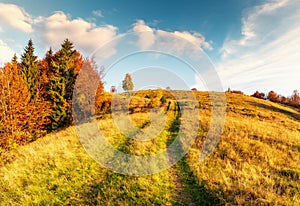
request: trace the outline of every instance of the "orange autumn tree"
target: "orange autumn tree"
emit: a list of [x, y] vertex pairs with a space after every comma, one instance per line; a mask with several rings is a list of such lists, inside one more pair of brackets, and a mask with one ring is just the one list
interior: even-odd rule
[[102, 65], [99, 69], [94, 57], [90, 59], [85, 59], [84, 64], [76, 80], [76, 84], [74, 92], [73, 105], [73, 111], [76, 115], [75, 122], [80, 122], [89, 120], [90, 116], [95, 114], [100, 115], [110, 112], [111, 101], [112, 95], [109, 93], [104, 91], [104, 85], [103, 78], [105, 69]]
[[80, 122], [89, 120], [90, 117], [95, 114], [96, 101], [97, 97], [104, 97], [104, 86], [101, 80], [101, 74], [104, 70], [99, 71], [96, 63], [93, 57], [92, 59], [85, 59], [85, 62], [77, 78], [73, 98], [73, 111], [76, 117], [75, 122], [79, 123]]
[[[96, 69], [100, 78], [100, 82], [99, 82], [96, 94], [95, 101], [95, 109], [96, 115], [99, 115], [104, 114], [110, 112], [111, 102], [112, 98], [112, 94], [104, 91], [104, 82], [102, 81], [105, 71], [105, 70], [104, 66], [101, 66], [99, 71]], [[97, 68], [96, 66], [95, 68]]]
[[1, 149], [7, 150], [12, 148], [16, 145], [21, 145], [33, 141], [46, 133], [47, 124], [49, 123], [48, 115], [50, 110], [48, 104], [43, 100], [39, 94], [39, 86], [35, 87], [36, 89], [35, 97], [33, 99], [30, 89], [26, 83], [20, 71], [19, 64], [13, 61], [12, 63], [8, 63], [1, 69], [0, 76], [0, 145]]

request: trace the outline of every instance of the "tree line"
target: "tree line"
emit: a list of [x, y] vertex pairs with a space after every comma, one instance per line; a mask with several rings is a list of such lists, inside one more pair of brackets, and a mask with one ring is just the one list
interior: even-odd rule
[[273, 102], [280, 103], [291, 106], [295, 107], [300, 108], [300, 95], [298, 91], [299, 90], [294, 90], [292, 95], [290, 97], [286, 97], [282, 95], [280, 95], [273, 91], [271, 91], [267, 94], [266, 94], [262, 92], [257, 91], [252, 95], [251, 96], [262, 99], [266, 99], [271, 101]]
[[[256, 91], [255, 93], [250, 96], [257, 98], [266, 100], [270, 100], [270, 101], [283, 104], [294, 107], [299, 108], [300, 108], [300, 92], [299, 94], [298, 90], [294, 90], [291, 96], [288, 97], [278, 94], [272, 90], [270, 92], [266, 94], [262, 92]], [[227, 92], [239, 94], [244, 94], [242, 91], [238, 90], [231, 90], [229, 87], [228, 89], [226, 92]]]
[[[104, 71], [104, 68], [99, 69], [93, 58], [91, 59], [84, 59], [80, 53], [74, 47], [73, 43], [68, 39], [64, 40], [59, 50], [55, 52], [50, 48], [45, 55], [40, 61], [34, 53], [34, 47], [33, 42], [30, 38], [19, 61], [16, 55], [13, 56], [11, 62], [6, 63], [0, 70], [0, 153], [20, 145], [33, 141], [49, 132], [72, 124], [72, 107], [74, 102], [74, 107], [81, 108], [85, 99], [87, 86], [82, 86], [93, 79], [97, 86], [93, 101], [95, 101], [95, 107], [87, 109], [95, 109], [99, 112], [104, 108], [103, 105], [107, 104], [105, 98], [103, 98], [104, 92], [103, 82], [101, 80], [101, 75]], [[82, 77], [78, 83], [79, 87], [77, 91], [81, 92], [82, 94], [79, 99], [73, 102], [72, 98], [76, 79], [80, 71], [87, 71], [82, 73], [87, 75]]]

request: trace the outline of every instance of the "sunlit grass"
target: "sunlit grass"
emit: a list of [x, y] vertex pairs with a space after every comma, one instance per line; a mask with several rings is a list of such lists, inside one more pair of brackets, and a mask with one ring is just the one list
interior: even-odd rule
[[[53, 133], [26, 146], [21, 147], [7, 154], [11, 162], [3, 163], [0, 169], [0, 204], [5, 205], [55, 204], [84, 205], [178, 205], [192, 203], [199, 205], [231, 204], [236, 205], [300, 205], [300, 115], [299, 110], [263, 100], [236, 94], [227, 94], [227, 111], [225, 125], [220, 143], [211, 155], [203, 162], [199, 161], [200, 151], [207, 134], [211, 120], [211, 103], [208, 93], [194, 92], [199, 101], [200, 115], [200, 128], [195, 143], [187, 155], [176, 165], [168, 170], [153, 175], [142, 177], [133, 177], [117, 174], [106, 169], [90, 157], [82, 146], [73, 127]], [[144, 155], [155, 154], [165, 149], [176, 136], [180, 125], [180, 121], [173, 105], [169, 112], [165, 113], [164, 125], [158, 121], [157, 134], [155, 139], [144, 141], [139, 141], [128, 138], [127, 134], [135, 134], [135, 130], [129, 130], [123, 133], [116, 127], [113, 119], [109, 116], [98, 121], [99, 129], [109, 143], [119, 150], [134, 155]], [[136, 130], [145, 130], [151, 128], [150, 111], [131, 114], [130, 119]], [[194, 125], [185, 126], [187, 131], [195, 131]], [[141, 97], [145, 96], [146, 92], [139, 92]], [[167, 100], [175, 104], [173, 99]], [[182, 90], [173, 92], [184, 93]]]
[[[73, 126], [64, 131], [52, 134], [29, 145], [19, 148], [16, 159], [12, 163], [4, 165], [0, 170], [0, 200], [4, 205], [13, 204], [20, 204], [24, 205], [31, 204], [89, 204], [112, 205], [128, 205], [137, 204], [141, 205], [154, 204], [162, 205], [174, 203], [174, 188], [172, 179], [167, 170], [158, 174], [146, 177], [133, 177], [117, 174], [110, 171], [101, 166], [88, 155], [82, 147], [77, 138]], [[118, 135], [118, 132], [113, 132], [113, 136]], [[102, 120], [108, 124], [110, 120]]]
[[[260, 100], [240, 95], [227, 94], [228, 110], [222, 139], [215, 152], [204, 162], [198, 161], [202, 140], [206, 134], [206, 130], [199, 137], [198, 144], [189, 152], [187, 160], [199, 182], [205, 182], [205, 187], [213, 193], [223, 204], [228, 203], [240, 204], [261, 205], [267, 204], [276, 205], [300, 205], [300, 199], [300, 134], [299, 130], [300, 126], [299, 117], [299, 113], [296, 109], [283, 106], [268, 101]], [[202, 119], [202, 128], [208, 128], [209, 118], [204, 116]]]

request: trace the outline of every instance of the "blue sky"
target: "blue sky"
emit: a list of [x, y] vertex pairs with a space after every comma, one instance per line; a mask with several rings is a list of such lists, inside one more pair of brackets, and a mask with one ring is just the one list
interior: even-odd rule
[[[266, 92], [273, 90], [285, 95], [290, 95], [294, 89], [300, 90], [299, 78], [300, 74], [299, 66], [300, 60], [300, 2], [296, 0], [251, 0], [171, 1], [167, 0], [161, 1], [96, 1], [92, 0], [82, 1], [76, 0], [68, 1], [0, 0], [0, 64], [10, 60], [13, 53], [21, 54], [29, 38], [32, 38], [35, 44], [37, 56], [43, 57], [50, 45], [56, 50], [64, 39], [69, 37], [78, 49], [87, 57], [100, 46], [133, 31], [137, 32], [148, 31], [148, 35], [138, 35], [136, 40], [141, 50], [152, 48], [153, 44], [157, 46], [163, 35], [177, 36], [190, 42], [207, 54], [213, 64], [225, 91], [228, 87], [241, 90], [248, 94], [254, 93], [255, 90]], [[189, 88], [194, 87], [205, 90], [205, 80], [201, 75], [189, 72], [184, 66], [178, 66], [169, 59], [169, 66], [161, 62], [157, 57], [147, 61], [145, 56], [141, 56], [130, 63], [128, 59], [109, 71], [105, 78], [107, 88], [120, 83], [126, 72], [133, 72], [143, 67], [143, 63], [148, 62], [144, 67], [152, 67], [151, 63], [156, 61], [161, 63], [155, 65], [169, 69], [184, 79]], [[180, 41], [167, 47], [185, 48], [185, 55], [195, 52]], [[112, 44], [106, 55], [113, 55], [118, 52], [117, 44]]]

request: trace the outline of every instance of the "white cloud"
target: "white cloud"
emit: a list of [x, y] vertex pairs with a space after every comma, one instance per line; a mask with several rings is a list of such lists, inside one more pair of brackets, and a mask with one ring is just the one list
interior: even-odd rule
[[[168, 32], [163, 30], [159, 30], [149, 27], [151, 26], [146, 25], [144, 21], [142, 20], [137, 20], [137, 22], [133, 25], [133, 29], [131, 29], [135, 32], [139, 32], [138, 35], [139, 38], [138, 43], [141, 49], [148, 49], [152, 46], [154, 45], [158, 45], [167, 47], [175, 49], [178, 51], [183, 51], [189, 48], [188, 43], [179, 39], [184, 39], [192, 43], [196, 46], [200, 48], [211, 50], [212, 50], [212, 47], [210, 43], [206, 41], [204, 36], [201, 34], [196, 32], [192, 33], [191, 33], [187, 31], [180, 31]], [[177, 42], [174, 37], [174, 35], [178, 37]], [[170, 41], [165, 41], [167, 39]]]
[[[88, 22], [85, 20], [80, 18], [74, 19], [62, 12], [57, 12], [52, 15], [46, 18], [38, 23], [39, 28], [39, 32], [43, 38], [44, 41], [47, 46], [51, 45], [55, 48], [59, 48], [60, 45], [65, 38], [69, 38], [75, 44], [76, 48], [83, 52], [84, 54], [88, 55], [101, 46], [110, 41], [117, 36], [117, 27], [111, 25], [97, 26], [93, 23]], [[107, 55], [114, 53], [113, 48], [111, 51], [107, 51]]]
[[138, 32], [139, 38], [138, 43], [141, 49], [147, 49], [151, 47], [155, 41], [155, 39], [154, 30], [148, 26], [147, 26], [143, 20], [138, 20], [133, 26], [132, 30], [135, 32]]
[[100, 10], [93, 10], [92, 13], [94, 16], [99, 17], [103, 17], [102, 11]]
[[187, 40], [200, 47], [205, 49], [212, 50], [212, 47], [210, 43], [206, 41], [204, 36], [201, 34], [196, 32], [194, 33], [190, 33], [186, 31], [181, 32], [179, 31], [174, 31], [176, 32], [172, 32], [177, 36], [183, 38]]
[[12, 58], [15, 52], [4, 42], [0, 39], [0, 66], [2, 66], [7, 62], [9, 62]]
[[300, 74], [299, 70], [300, 50], [300, 2], [296, 0], [277, 0], [275, 1], [269, 1], [259, 6], [254, 7], [244, 14], [242, 19], [241, 38], [237, 39], [232, 39], [228, 37], [220, 51], [222, 55], [222, 60], [216, 64], [217, 70], [222, 80], [225, 87], [231, 87], [235, 89], [241, 89], [250, 94], [257, 90], [261, 90], [265, 92], [273, 90], [286, 95], [291, 93], [295, 89], [299, 89], [299, 78]]
[[22, 8], [16, 5], [12, 4], [8, 4], [0, 3], [0, 19], [6, 24], [21, 31], [26, 33], [30, 33], [34, 31], [33, 30], [31, 23], [32, 23], [32, 19], [30, 15]]

